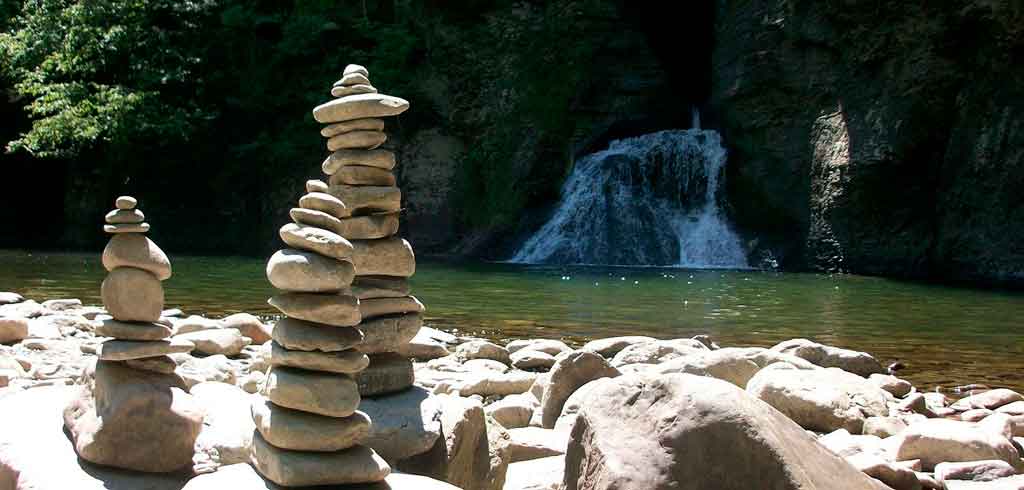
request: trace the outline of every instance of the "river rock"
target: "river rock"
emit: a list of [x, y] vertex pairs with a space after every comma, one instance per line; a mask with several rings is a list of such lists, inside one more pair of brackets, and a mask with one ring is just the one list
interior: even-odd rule
[[328, 188], [327, 184], [321, 180], [315, 179], [311, 179], [306, 181], [305, 188], [307, 193], [320, 192], [326, 193]]
[[338, 260], [314, 253], [291, 249], [282, 249], [273, 254], [266, 265], [266, 275], [273, 286], [284, 291], [318, 293], [337, 292], [347, 288], [352, 282], [355, 272], [354, 268], [350, 262]]
[[913, 387], [911, 383], [905, 380], [886, 374], [879, 374], [875, 373], [868, 377], [869, 381], [898, 398], [902, 398], [912, 391]]
[[527, 370], [532, 369], [537, 369], [546, 370], [551, 368], [557, 360], [553, 355], [544, 352], [536, 351], [529, 349], [523, 349], [512, 353], [510, 357], [511, 363], [515, 368]]
[[424, 361], [445, 357], [450, 354], [445, 344], [430, 338], [430, 335], [421, 328], [409, 342], [400, 346], [396, 351], [400, 355]]
[[394, 168], [396, 164], [396, 159], [394, 153], [388, 150], [376, 149], [374, 150], [339, 150], [332, 153], [322, 164], [322, 171], [328, 175], [332, 175], [344, 166], [355, 165], [370, 166], [386, 170], [390, 170]]
[[322, 228], [292, 223], [283, 226], [279, 232], [279, 236], [285, 244], [296, 249], [305, 250], [336, 259], [347, 259], [353, 254], [353, 246], [348, 240], [333, 232]]
[[426, 452], [435, 444], [441, 433], [441, 406], [435, 396], [422, 387], [414, 386], [407, 390], [383, 396], [363, 398], [360, 405], [360, 410], [366, 413], [372, 421], [369, 435], [363, 443], [377, 451], [386, 461], [395, 462]]
[[526, 490], [562, 490], [565, 467], [565, 459], [562, 455], [512, 463], [508, 466], [505, 485], [505, 489]]
[[866, 417], [888, 415], [887, 393], [861, 377], [837, 368], [830, 368], [815, 370], [800, 370], [784, 364], [773, 364], [759, 371], [748, 383], [747, 390], [750, 394], [768, 403], [806, 429], [829, 432], [843, 427], [854, 434], [860, 434]]
[[381, 186], [395, 186], [397, 181], [395, 176], [391, 171], [375, 167], [360, 165], [348, 165], [342, 167], [334, 174], [330, 176], [329, 185], [358, 185]]
[[29, 320], [24, 318], [8, 318], [0, 317], [0, 343], [8, 344], [18, 342], [25, 339], [29, 333]]
[[124, 322], [108, 318], [102, 318], [94, 329], [94, 333], [98, 336], [111, 337], [123, 340], [138, 340], [142, 341], [151, 340], [161, 340], [172, 336], [172, 329], [168, 326], [161, 323], [145, 322]]
[[463, 396], [479, 395], [484, 397], [495, 396], [504, 396], [528, 392], [538, 376], [537, 373], [521, 371], [511, 371], [504, 373], [495, 372], [485, 373], [474, 373], [468, 377], [456, 383], [451, 387], [452, 391]]
[[[576, 421], [576, 417], [582, 407], [590, 398], [592, 394], [602, 385], [613, 381], [615, 378], [606, 377], [597, 379], [586, 383], [576, 390], [565, 402], [555, 424], [554, 429], [569, 433]], [[542, 426], [542, 418], [535, 423], [532, 419], [529, 425], [538, 427]]]
[[341, 224], [340, 220], [332, 215], [326, 212], [302, 208], [292, 208], [289, 212], [290, 216], [296, 224], [320, 228], [331, 232], [337, 234]]
[[580, 350], [595, 352], [605, 357], [610, 358], [615, 356], [619, 352], [631, 345], [657, 341], [653, 337], [639, 336], [621, 336], [595, 340], [586, 343]]
[[1008, 404], [1015, 402], [1024, 401], [1024, 396], [1009, 389], [1002, 388], [990, 390], [963, 398], [952, 404], [951, 407], [958, 410], [966, 410], [975, 408], [996, 409]]
[[374, 93], [378, 92], [376, 88], [368, 84], [357, 84], [353, 85], [332, 87], [331, 91], [331, 95], [335, 97], [343, 97], [351, 95]]
[[96, 364], [94, 389], [83, 388], [78, 397], [71, 401], [64, 412], [65, 425], [75, 444], [76, 451], [83, 459], [97, 464], [147, 472], [170, 472], [192, 464], [193, 447], [202, 425], [204, 414], [202, 409], [192, 396], [185, 392], [182, 379], [175, 375], [166, 375], [132, 369], [116, 363], [100, 361]]
[[550, 355], [555, 356], [561, 353], [573, 350], [562, 341], [553, 339], [527, 339], [525, 340], [514, 340], [506, 344], [506, 349], [511, 354], [521, 350], [530, 350], [538, 352], [542, 352]]
[[323, 212], [337, 218], [345, 218], [351, 215], [349, 210], [343, 202], [337, 198], [324, 192], [312, 192], [302, 196], [299, 200], [299, 204], [301, 208]]
[[256, 316], [248, 313], [236, 313], [228, 316], [220, 320], [220, 328], [237, 330], [245, 337], [252, 339], [252, 344], [263, 344], [271, 339], [270, 328]]
[[355, 380], [359, 387], [360, 395], [365, 397], [375, 396], [402, 391], [412, 386], [415, 380], [413, 365], [409, 359], [394, 353], [380, 353], [370, 357], [368, 367], [354, 375]]
[[145, 341], [123, 340], [111, 340], [103, 343], [98, 358], [107, 361], [120, 361], [161, 356], [169, 354], [190, 352], [195, 348], [195, 344], [185, 339], [176, 337], [170, 339]]
[[702, 354], [710, 351], [702, 342], [691, 339], [677, 339], [675, 340], [663, 340], [633, 344], [628, 346], [616, 354], [611, 361], [611, 366], [620, 367], [631, 364], [659, 364], [671, 360], [694, 354]]
[[240, 372], [240, 367], [233, 364], [226, 356], [218, 355], [200, 358], [184, 355], [178, 355], [183, 357], [179, 362], [179, 366], [175, 372], [182, 377], [187, 387], [190, 388], [203, 382], [218, 382], [232, 384], [236, 382]]
[[216, 382], [208, 382], [195, 385], [190, 389], [190, 393], [204, 410], [206, 415], [203, 422], [203, 426], [195, 442], [195, 454], [193, 458], [193, 470], [197, 473], [205, 473], [214, 471], [223, 466], [248, 462], [252, 443], [252, 434], [256, 427], [252, 418], [243, 415], [249, 410], [254, 397], [235, 386]]
[[122, 267], [111, 270], [102, 283], [101, 288], [101, 296], [105, 307], [115, 319], [123, 321], [155, 322], [160, 319], [160, 314], [163, 309], [164, 301], [164, 292], [158, 277], [147, 271], [130, 267]]
[[354, 72], [349, 73], [345, 73], [341, 79], [333, 84], [336, 86], [369, 85], [370, 83], [366, 73]]
[[1017, 473], [1013, 466], [1002, 460], [985, 460], [977, 461], [950, 463], [946, 462], [937, 464], [934, 470], [935, 476], [939, 481], [954, 480], [981, 481], [989, 481], [1012, 476]]
[[[253, 467], [248, 464], [237, 464], [221, 468], [217, 472], [197, 476], [189, 481], [182, 490], [216, 490], [233, 489], [256, 490], [282, 490], [279, 486], [260, 476]], [[445, 483], [422, 476], [396, 473], [391, 473], [381, 482], [345, 487], [351, 490], [459, 490], [458, 488]], [[150, 490], [165, 490], [162, 488], [154, 488]], [[173, 489], [178, 490], [180, 484]], [[124, 487], [128, 489], [136, 487]]]
[[274, 404], [261, 397], [252, 401], [251, 412], [255, 426], [266, 441], [278, 448], [301, 451], [339, 451], [361, 443], [369, 436], [370, 418], [364, 413], [358, 410], [346, 418], [328, 417], [282, 407]]
[[191, 315], [182, 319], [171, 319], [174, 329], [174, 334], [177, 335], [212, 330], [216, 330], [222, 328], [222, 324], [216, 320], [196, 315]]
[[454, 355], [459, 359], [463, 361], [478, 359], [488, 359], [500, 362], [506, 365], [510, 363], [510, 358], [508, 350], [492, 342], [481, 340], [473, 340], [461, 344], [456, 347]]
[[650, 378], [638, 375], [622, 376], [602, 385], [580, 411], [567, 448], [564, 483], [567, 490], [587, 489], [638, 488], [653, 490], [677, 488], [684, 481], [688, 489], [712, 488], [724, 490], [759, 488], [788, 489], [827, 488], [831, 490], [883, 489], [887, 487], [863, 474], [824, 448], [792, 421], [732, 384], [716, 379], [683, 374], [669, 374]]
[[369, 239], [377, 239], [389, 237], [397, 233], [399, 226], [398, 212], [395, 213], [382, 213], [353, 217], [340, 220], [340, 227], [336, 231], [341, 235], [353, 240], [358, 239], [364, 240]]
[[930, 469], [943, 462], [959, 462], [997, 459], [1012, 464], [1017, 464], [1020, 457], [1018, 452], [1004, 436], [993, 431], [980, 429], [977, 424], [966, 422], [942, 419], [929, 419], [913, 423], [898, 435], [893, 451], [897, 460], [919, 459], [925, 469]]
[[921, 490], [921, 485], [914, 471], [911, 469], [889, 461], [882, 457], [874, 454], [865, 454], [861, 453], [850, 457], [846, 459], [854, 468], [871, 477], [885, 484], [894, 490]]
[[151, 357], [137, 359], [130, 359], [122, 362], [128, 367], [135, 369], [165, 374], [170, 374], [175, 372], [177, 365], [173, 358], [167, 355]]
[[137, 224], [145, 221], [144, 213], [138, 209], [128, 210], [115, 209], [109, 212], [105, 216], [106, 223], [115, 225], [120, 224]]
[[601, 378], [608, 377], [612, 378], [620, 375], [619, 370], [613, 367], [601, 356], [595, 353], [586, 351], [575, 351], [559, 359], [552, 368], [550, 372], [550, 378], [541, 398], [542, 423], [544, 428], [553, 428], [560, 414], [565, 401], [579, 388], [588, 382]]
[[115, 209], [128, 210], [135, 209], [137, 205], [137, 199], [131, 196], [118, 196], [115, 201]]
[[874, 357], [867, 353], [834, 347], [816, 343], [806, 339], [792, 339], [780, 343], [770, 349], [772, 350], [796, 356], [823, 367], [833, 367], [865, 377], [875, 374], [883, 374], [887, 371]]
[[224, 329], [223, 328], [176, 335], [173, 339], [187, 341], [192, 343], [196, 346], [194, 350], [206, 355], [216, 355], [235, 356], [239, 354], [245, 346], [251, 344], [252, 340], [241, 335], [240, 331], [233, 329]]
[[304, 369], [345, 374], [354, 374], [366, 369], [370, 362], [370, 358], [364, 354], [353, 349], [330, 352], [295, 350], [286, 349], [276, 342], [272, 342], [272, 354], [270, 359], [271, 365], [300, 368]]
[[422, 315], [417, 313], [373, 318], [359, 324], [358, 328], [363, 334], [363, 342], [355, 348], [362, 352], [368, 354], [374, 354], [388, 352], [394, 352], [413, 338], [422, 326]]
[[363, 342], [363, 333], [357, 328], [338, 328], [285, 317], [278, 321], [272, 331], [273, 340], [285, 348], [291, 350], [334, 352], [350, 349]]
[[390, 474], [390, 466], [370, 448], [357, 445], [344, 450], [333, 452], [318, 452], [294, 451], [277, 448], [269, 444], [257, 431], [253, 436], [253, 450], [251, 463], [264, 477], [282, 486], [291, 487], [336, 484], [353, 484], [382, 481]]
[[135, 224], [107, 224], [103, 226], [104, 232], [113, 234], [128, 233], [147, 233], [150, 229], [150, 225], [147, 223], [139, 223]]
[[17, 293], [13, 292], [0, 292], [0, 305], [4, 305], [15, 304], [25, 301], [25, 298], [21, 295]]
[[360, 396], [355, 381], [348, 376], [331, 373], [324, 373], [279, 366], [271, 369], [268, 374], [263, 394], [272, 402], [280, 406], [331, 417], [348, 417], [354, 413], [360, 402]]
[[406, 240], [399, 238], [387, 238], [378, 240], [361, 240], [353, 241], [354, 251], [352, 257], [357, 276], [386, 276], [409, 277], [415, 273], [415, 257], [411, 246]]
[[416, 298], [412, 296], [406, 296], [402, 297], [394, 297], [370, 298], [361, 300], [359, 307], [362, 318], [365, 319], [388, 315], [411, 313], [421, 313], [425, 311], [424, 305]]
[[352, 292], [361, 300], [375, 298], [396, 298], [408, 296], [411, 290], [408, 278], [404, 277], [376, 276], [371, 276], [361, 275], [356, 277], [352, 285]]
[[358, 307], [358, 299], [353, 296], [341, 294], [289, 293], [274, 295], [268, 302], [286, 316], [311, 322], [341, 327], [353, 326], [359, 324], [361, 319]]
[[525, 427], [508, 430], [511, 441], [510, 445], [511, 463], [564, 454], [568, 445], [569, 433], [534, 427]]
[[367, 118], [348, 121], [329, 125], [321, 129], [321, 135], [326, 138], [329, 138], [336, 135], [348, 132], [359, 130], [382, 131], [384, 128], [384, 120], [376, 118]]
[[472, 399], [448, 395], [440, 395], [435, 397], [441, 407], [441, 436], [430, 450], [402, 461], [400, 466], [403, 470], [442, 480], [464, 489], [482, 489], [490, 472], [489, 445], [485, 416], [481, 403]]
[[367, 186], [333, 185], [328, 189], [329, 194], [343, 201], [351, 211], [353, 215], [373, 213], [394, 213], [401, 210], [401, 192], [397, 186]]
[[408, 109], [409, 104], [406, 100], [396, 97], [380, 94], [357, 94], [333, 100], [317, 106], [313, 111], [314, 119], [321, 123], [329, 123], [346, 121], [365, 118], [378, 118], [398, 115]]
[[869, 417], [865, 419], [862, 430], [863, 434], [877, 436], [877, 437], [884, 438], [896, 435], [903, 431], [907, 426], [906, 422], [902, 419], [898, 417]]
[[504, 427], [508, 429], [514, 429], [528, 426], [534, 411], [539, 405], [539, 401], [531, 393], [520, 394], [507, 396], [484, 407], [485, 413], [493, 418]]
[[387, 134], [381, 131], [370, 131], [358, 130], [337, 135], [328, 139], [327, 144], [328, 151], [336, 151], [342, 149], [374, 149], [378, 147], [387, 140]]
[[347, 64], [343, 71], [343, 76], [352, 74], [356, 73], [361, 74], [368, 77], [369, 74], [368, 69], [361, 65], [357, 64]]

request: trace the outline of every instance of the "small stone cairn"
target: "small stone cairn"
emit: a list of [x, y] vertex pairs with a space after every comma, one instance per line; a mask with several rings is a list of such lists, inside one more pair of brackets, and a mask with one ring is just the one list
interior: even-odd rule
[[294, 222], [281, 227], [279, 235], [288, 248], [276, 252], [267, 263], [267, 279], [281, 292], [268, 301], [284, 315], [272, 331], [271, 366], [263, 392], [266, 398], [254, 404], [252, 413], [258, 431], [254, 436], [252, 463], [269, 480], [286, 487], [380, 482], [389, 476], [391, 468], [374, 450], [361, 444], [369, 435], [371, 419], [357, 409], [362, 397], [402, 391], [413, 384], [412, 362], [393, 353], [416, 334], [422, 323], [423, 305], [409, 294], [408, 278], [416, 268], [410, 243], [394, 236], [398, 230], [401, 195], [394, 175], [395, 155], [378, 147], [387, 140], [382, 118], [400, 114], [408, 108], [408, 101], [379, 93], [370, 83], [366, 68], [350, 64], [331, 92], [337, 98], [313, 109], [314, 119], [328, 125], [321, 131], [332, 154], [321, 164], [329, 183], [318, 180], [307, 181], [306, 193], [289, 213]]
[[170, 472], [191, 465], [193, 445], [202, 425], [203, 411], [187, 392], [185, 382], [174, 372], [177, 363], [168, 355], [189, 352], [195, 347], [191, 342], [172, 338], [171, 323], [161, 318], [164, 304], [164, 292], [161, 282], [171, 277], [171, 265], [163, 251], [144, 235], [150, 228], [133, 197], [123, 196], [116, 199], [116, 208], [107, 214], [104, 231], [113, 235], [102, 253], [102, 265], [109, 272], [101, 286], [101, 297], [109, 316], [99, 316], [96, 335], [113, 338], [101, 344], [92, 384], [70, 403], [64, 414], [65, 424], [74, 439], [76, 450], [83, 459], [99, 464], [149, 472]]

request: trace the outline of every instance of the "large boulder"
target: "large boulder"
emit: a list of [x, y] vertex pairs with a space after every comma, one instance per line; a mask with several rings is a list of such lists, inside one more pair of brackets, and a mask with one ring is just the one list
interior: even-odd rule
[[584, 350], [597, 353], [607, 358], [611, 358], [624, 349], [631, 345], [656, 341], [657, 339], [645, 336], [621, 336], [602, 339], [593, 340], [585, 344], [580, 350]]
[[491, 490], [495, 488], [487, 485], [489, 475], [491, 471], [487, 425], [482, 405], [478, 400], [449, 395], [440, 395], [436, 397], [442, 408], [441, 417], [441, 436], [430, 450], [425, 453], [414, 456], [399, 463], [399, 468], [406, 471], [442, 480], [467, 490]]
[[745, 490], [752, 488], [774, 489], [883, 490], [887, 487], [866, 476], [821, 446], [801, 428], [776, 410], [727, 382], [710, 378], [684, 374], [669, 374], [656, 377], [625, 375], [599, 387], [580, 411], [567, 448], [564, 481], [566, 490], [642, 488], [646, 490], [688, 489]]
[[663, 373], [679, 373], [692, 374], [712, 377], [724, 380], [734, 384], [741, 388], [745, 388], [750, 379], [761, 369], [771, 364], [782, 362], [788, 363], [799, 369], [819, 369], [817, 366], [797, 357], [760, 348], [725, 348], [704, 351], [667, 361], [654, 367], [652, 372]]
[[887, 399], [888, 393], [861, 377], [836, 368], [812, 370], [800, 370], [785, 364], [775, 364], [760, 370], [748, 383], [747, 390], [750, 394], [768, 403], [806, 429], [828, 432], [842, 428], [854, 434], [861, 434], [865, 418], [888, 415]]
[[[224, 467], [214, 473], [200, 475], [188, 481], [182, 490], [223, 490], [227, 489], [250, 490], [283, 490], [281, 487], [264, 478], [248, 464], [238, 464]], [[345, 490], [460, 490], [455, 487], [446, 483], [420, 476], [395, 473], [391, 473], [382, 482], [345, 486]]]
[[941, 462], [958, 462], [988, 460], [1001, 460], [1013, 465], [1019, 465], [1020, 456], [1017, 450], [1004, 435], [992, 430], [985, 429], [974, 423], [942, 419], [928, 419], [911, 424], [898, 435], [894, 447], [894, 454], [897, 460], [919, 459], [925, 469], [930, 469]]
[[705, 352], [709, 350], [706, 346], [697, 340], [689, 339], [678, 339], [676, 340], [662, 340], [632, 344], [616, 354], [611, 361], [612, 366], [619, 367], [631, 364], [656, 364], [694, 354]]
[[560, 455], [512, 463], [508, 466], [504, 490], [562, 490], [565, 467], [565, 457]]
[[568, 443], [569, 436], [567, 432], [533, 427], [526, 427], [508, 430], [510, 438], [511, 462], [517, 462], [564, 454]]
[[865, 377], [875, 374], [887, 373], [885, 369], [874, 357], [867, 353], [820, 344], [806, 339], [792, 339], [780, 343], [771, 348], [771, 350], [799, 357], [822, 367], [834, 367]]
[[252, 436], [255, 425], [251, 417], [246, 416], [255, 397], [233, 385], [217, 382], [203, 382], [192, 387], [190, 393], [206, 413], [202, 428], [195, 442], [195, 454], [193, 458], [193, 470], [197, 473], [212, 472], [223, 466], [248, 462], [252, 443]]
[[415, 386], [405, 391], [387, 396], [362, 398], [359, 409], [368, 415], [372, 421], [369, 435], [362, 443], [372, 448], [382, 457], [392, 463], [426, 452], [434, 446], [441, 434], [441, 409], [439, 401], [428, 391], [421, 387]]
[[65, 425], [74, 441], [76, 450], [82, 459], [98, 464], [147, 472], [170, 472], [191, 465], [196, 439], [201, 429], [204, 415], [202, 408], [191, 395], [186, 392], [184, 381], [177, 375], [135, 370], [114, 362], [100, 361], [96, 364], [93, 387], [82, 387], [79, 396], [70, 402], [64, 412]]
[[541, 398], [542, 425], [546, 428], [554, 428], [556, 422], [567, 399], [579, 388], [585, 384], [596, 379], [607, 377], [615, 377], [620, 374], [619, 370], [609, 365], [608, 361], [598, 354], [586, 351], [576, 351], [566, 355], [557, 361], [550, 371], [550, 378]]

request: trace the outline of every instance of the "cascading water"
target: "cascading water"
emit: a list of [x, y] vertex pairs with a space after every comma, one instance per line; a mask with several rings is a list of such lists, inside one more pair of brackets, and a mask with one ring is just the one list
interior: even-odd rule
[[700, 129], [696, 121], [694, 130], [669, 130], [613, 141], [606, 150], [585, 156], [578, 162], [562, 190], [562, 197], [551, 219], [522, 245], [510, 262], [539, 263], [674, 266], [692, 268], [748, 268], [746, 255], [738, 237], [728, 224], [720, 208], [718, 190], [726, 159], [718, 132]]

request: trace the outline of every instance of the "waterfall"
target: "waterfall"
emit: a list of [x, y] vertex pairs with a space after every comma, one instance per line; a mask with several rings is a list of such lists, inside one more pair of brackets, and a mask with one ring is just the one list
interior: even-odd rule
[[510, 260], [517, 263], [539, 263], [672, 266], [692, 268], [748, 268], [746, 254], [720, 208], [718, 193], [726, 159], [719, 133], [697, 127], [687, 130], [667, 130], [611, 142], [608, 148], [580, 159], [562, 189], [562, 197], [549, 221], [524, 243]]

